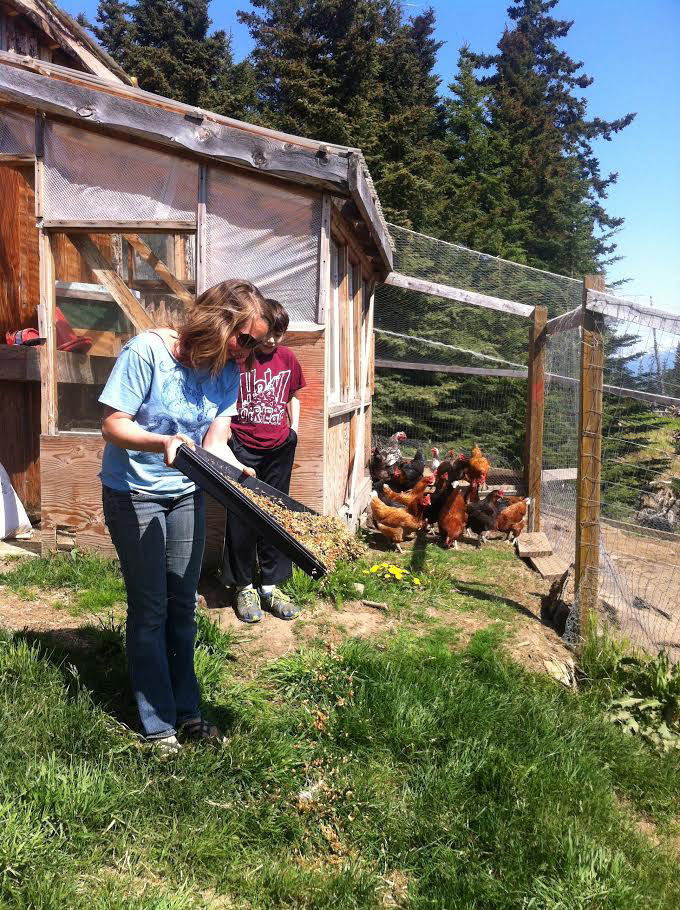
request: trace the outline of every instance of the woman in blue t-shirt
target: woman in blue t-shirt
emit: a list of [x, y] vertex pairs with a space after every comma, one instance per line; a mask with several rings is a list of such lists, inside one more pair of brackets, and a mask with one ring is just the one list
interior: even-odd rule
[[223, 739], [219, 731], [200, 716], [200, 693], [194, 670], [195, 606], [205, 538], [203, 493], [172, 465], [180, 444], [198, 444], [250, 474], [255, 472], [240, 464], [227, 444], [239, 388], [239, 361], [246, 360], [271, 329], [273, 316], [261, 293], [249, 281], [234, 279], [219, 284], [198, 297], [178, 333], [165, 327], [138, 334], [122, 350], [99, 400], [106, 406], [101, 431], [106, 441], [101, 472], [105, 520], [120, 559], [128, 600], [126, 645], [129, 671], [144, 737], [166, 751], [177, 751], [182, 740]]

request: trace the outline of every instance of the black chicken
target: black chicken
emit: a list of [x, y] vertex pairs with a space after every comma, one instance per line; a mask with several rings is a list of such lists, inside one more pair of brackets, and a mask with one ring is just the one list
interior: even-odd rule
[[423, 449], [417, 449], [413, 459], [408, 461], [402, 460], [395, 466], [392, 472], [392, 477], [389, 483], [392, 488], [399, 491], [405, 491], [411, 489], [423, 475], [425, 468], [425, 461]]
[[468, 503], [467, 508], [467, 528], [478, 535], [480, 546], [485, 543], [489, 532], [495, 529], [497, 519], [500, 509], [500, 501], [503, 496], [504, 490], [497, 490], [489, 493], [483, 501]]

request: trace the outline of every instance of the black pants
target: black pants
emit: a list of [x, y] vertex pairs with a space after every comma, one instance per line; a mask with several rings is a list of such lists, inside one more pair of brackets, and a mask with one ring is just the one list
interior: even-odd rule
[[[221, 581], [227, 586], [250, 584], [253, 580], [254, 559], [257, 552], [262, 585], [272, 585], [281, 583], [292, 575], [292, 564], [290, 559], [261, 537], [253, 527], [234, 514], [228, 512], [222, 564]], [[291, 429], [288, 439], [280, 446], [266, 450], [247, 448], [232, 435], [229, 444], [240, 463], [255, 469], [258, 478], [283, 493], [288, 494], [298, 435]]]

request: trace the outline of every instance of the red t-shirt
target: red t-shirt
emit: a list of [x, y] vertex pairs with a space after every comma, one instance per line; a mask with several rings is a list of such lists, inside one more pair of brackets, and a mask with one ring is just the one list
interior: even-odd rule
[[299, 363], [294, 353], [288, 347], [280, 346], [271, 355], [256, 353], [255, 367], [250, 371], [241, 366], [239, 397], [237, 401], [237, 414], [231, 419], [231, 427], [239, 442], [248, 447], [256, 449], [269, 449], [283, 444], [289, 436], [289, 425], [287, 417], [287, 404], [294, 393], [305, 386], [305, 380]]

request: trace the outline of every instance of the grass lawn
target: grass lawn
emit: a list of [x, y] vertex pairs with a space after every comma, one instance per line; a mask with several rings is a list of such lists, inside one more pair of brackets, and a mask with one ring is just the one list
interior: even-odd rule
[[[509, 547], [446, 553], [432, 547], [405, 555], [400, 563], [412, 570], [401, 582], [381, 580], [368, 563], [339, 569], [321, 590], [299, 575], [291, 586], [301, 601], [323, 595], [339, 603], [356, 596], [355, 583], [366, 584], [365, 597], [385, 601], [401, 625], [370, 641], [306, 642], [283, 658], [246, 668], [237, 641], [201, 614], [197, 663], [207, 714], [231, 734], [226, 748], [188, 748], [162, 762], [119, 722], [131, 720], [132, 706], [125, 673], [122, 627], [117, 618], [91, 626], [76, 643], [68, 635], [4, 633], [0, 644], [0, 907], [15, 908], [178, 910], [185, 908], [431, 908], [553, 910], [680, 907], [674, 839], [680, 814], [680, 753], [661, 756], [605, 720], [606, 686], [594, 685], [575, 693], [512, 662], [505, 649], [517, 617]], [[117, 603], [115, 570], [100, 561], [99, 568], [60, 556], [56, 562], [26, 559], [0, 578], [6, 595], [27, 597], [34, 588], [71, 588], [73, 605]], [[476, 609], [489, 623], [462, 647], [457, 642], [456, 619]]]

